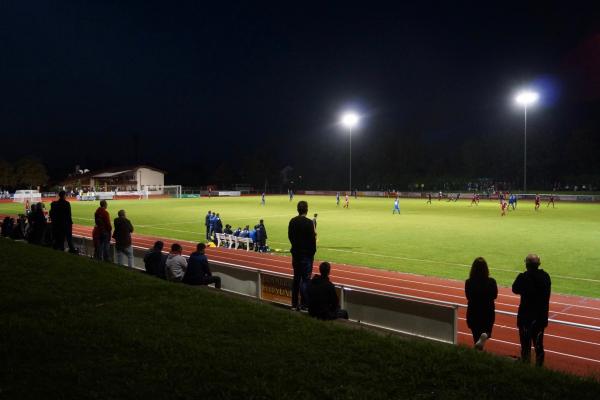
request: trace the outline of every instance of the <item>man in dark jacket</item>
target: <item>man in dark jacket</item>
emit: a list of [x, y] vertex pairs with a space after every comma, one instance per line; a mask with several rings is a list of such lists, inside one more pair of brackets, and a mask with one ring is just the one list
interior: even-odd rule
[[105, 261], [110, 261], [110, 241], [112, 230], [112, 226], [110, 220], [110, 216], [107, 210], [108, 205], [106, 200], [100, 200], [100, 207], [96, 210], [94, 215], [95, 223], [94, 233], [97, 238], [95, 241], [98, 245], [97, 252], [94, 252], [98, 259]]
[[[294, 276], [293, 275], [292, 294], [292, 308], [298, 310], [302, 308], [306, 308], [308, 304], [308, 297], [307, 288], [312, 272], [314, 255], [316, 251], [316, 236], [313, 223], [310, 219], [306, 217], [308, 210], [308, 205], [306, 201], [299, 201], [297, 207], [298, 215], [290, 220], [288, 228], [288, 237], [291, 244], [292, 263]], [[298, 300], [299, 294], [301, 295], [301, 305]]]
[[521, 358], [523, 362], [529, 363], [531, 356], [531, 345], [533, 344], [536, 354], [536, 366], [542, 366], [544, 361], [544, 353], [543, 340], [544, 330], [548, 324], [549, 302], [551, 290], [551, 281], [549, 275], [544, 270], [539, 269], [540, 261], [540, 257], [534, 254], [530, 254], [526, 257], [525, 262], [527, 271], [518, 275], [512, 286], [513, 293], [521, 295], [521, 299], [518, 311], [517, 322], [521, 345]]
[[256, 239], [257, 241], [256, 250], [260, 252], [264, 252], [266, 251], [266, 247], [267, 233], [266, 228], [264, 224], [264, 220], [262, 219], [261, 219], [256, 227]]
[[72, 242], [72, 226], [73, 224], [70, 203], [65, 198], [66, 194], [65, 191], [60, 191], [58, 200], [52, 202], [49, 214], [51, 219], [52, 232], [53, 236], [53, 248], [64, 252], [64, 242], [67, 240], [70, 252], [75, 252]]
[[322, 262], [319, 267], [320, 275], [315, 275], [312, 279], [308, 289], [309, 297], [309, 303], [308, 310], [310, 315], [319, 319], [326, 320], [333, 320], [339, 318], [348, 319], [348, 314], [346, 310], [340, 309], [339, 299], [332, 283], [329, 278], [331, 267], [328, 262]]
[[188, 265], [183, 278], [183, 283], [191, 285], [204, 285], [215, 284], [215, 288], [220, 289], [221, 287], [221, 281], [220, 277], [214, 276], [212, 275], [205, 252], [205, 243], [198, 243], [197, 247], [197, 251], [191, 254], [188, 261]]
[[133, 268], [133, 253], [131, 233], [132, 233], [134, 229], [130, 221], [126, 218], [126, 214], [124, 210], [118, 210], [118, 217], [114, 221], [114, 230], [113, 237], [115, 240], [116, 256], [117, 260], [116, 261], [118, 265], [123, 265], [123, 257], [127, 257], [127, 265], [129, 268]]
[[161, 241], [156, 241], [153, 247], [145, 254], [144, 259], [145, 268], [147, 273], [154, 276], [158, 277], [162, 279], [166, 279], [165, 272], [165, 266], [167, 255], [162, 253], [165, 244]]

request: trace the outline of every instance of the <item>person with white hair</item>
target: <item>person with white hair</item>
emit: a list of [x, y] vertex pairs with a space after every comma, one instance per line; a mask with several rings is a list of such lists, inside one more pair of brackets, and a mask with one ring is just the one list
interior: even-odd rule
[[548, 325], [549, 303], [551, 291], [551, 280], [549, 274], [539, 267], [541, 263], [539, 255], [534, 254], [529, 254], [525, 259], [526, 271], [518, 275], [512, 286], [512, 292], [521, 296], [518, 312], [517, 321], [521, 346], [521, 360], [526, 363], [530, 363], [531, 353], [531, 346], [534, 346], [536, 354], [536, 366], [542, 366], [544, 361], [544, 349], [543, 342], [544, 330]]

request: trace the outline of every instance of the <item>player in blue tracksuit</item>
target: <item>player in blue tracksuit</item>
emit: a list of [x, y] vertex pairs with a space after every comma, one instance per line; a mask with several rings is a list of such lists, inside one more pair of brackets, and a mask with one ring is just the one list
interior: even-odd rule
[[293, 200], [294, 194], [292, 189], [289, 189], [289, 201], [291, 202]]
[[206, 236], [206, 240], [210, 240], [210, 224], [211, 212], [210, 209], [205, 217]]
[[340, 194], [341, 193], [337, 192], [336, 197], [336, 204], [339, 208], [340, 200]]
[[210, 230], [209, 237], [209, 241], [212, 236], [215, 230], [215, 227], [217, 219], [216, 214], [213, 212], [210, 217], [209, 220], [209, 232]]
[[393, 213], [394, 215], [397, 210], [398, 214], [400, 214], [399, 197], [396, 197], [394, 203]]

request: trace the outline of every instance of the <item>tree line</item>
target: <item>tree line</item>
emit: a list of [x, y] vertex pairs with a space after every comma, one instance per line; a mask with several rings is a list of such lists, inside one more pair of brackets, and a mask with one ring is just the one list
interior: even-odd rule
[[47, 185], [49, 177], [45, 166], [39, 159], [29, 156], [20, 159], [14, 163], [11, 163], [0, 158], [0, 185], [3, 189], [30, 188], [35, 188], [39, 186]]

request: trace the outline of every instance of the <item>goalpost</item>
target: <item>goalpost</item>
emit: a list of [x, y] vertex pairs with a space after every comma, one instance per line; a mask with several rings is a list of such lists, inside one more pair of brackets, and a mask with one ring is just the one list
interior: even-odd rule
[[174, 198], [181, 198], [182, 189], [182, 185], [167, 185], [163, 187], [163, 194]]

